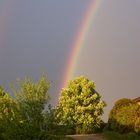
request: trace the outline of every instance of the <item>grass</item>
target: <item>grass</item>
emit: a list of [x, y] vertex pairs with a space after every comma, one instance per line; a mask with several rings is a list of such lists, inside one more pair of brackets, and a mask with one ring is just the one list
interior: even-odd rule
[[105, 131], [104, 130], [103, 135], [107, 140], [140, 140], [140, 136], [135, 133], [131, 132], [131, 133], [122, 134], [112, 131]]

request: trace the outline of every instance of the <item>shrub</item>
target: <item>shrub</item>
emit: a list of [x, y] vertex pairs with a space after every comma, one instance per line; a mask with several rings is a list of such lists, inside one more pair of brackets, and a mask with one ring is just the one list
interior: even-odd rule
[[[48, 81], [44, 75], [42, 75], [39, 80], [35, 83], [31, 80], [28, 78], [23, 79], [25, 80], [18, 80], [16, 88], [13, 85], [12, 88], [15, 94], [16, 95], [14, 99], [10, 97], [8, 93], [6, 93], [0, 86], [0, 140], [46, 140], [44, 139], [51, 140], [60, 140], [64, 139], [64, 128], [60, 127], [58, 124], [58, 120], [55, 119], [55, 109], [52, 109], [49, 103], [50, 98], [48, 94], [48, 90], [50, 86], [50, 82]], [[44, 108], [48, 106], [48, 110]], [[18, 85], [18, 90], [17, 88]]]
[[121, 134], [117, 132], [111, 131], [104, 131], [103, 136], [108, 140], [140, 140], [140, 136], [135, 133], [131, 133], [133, 132], [129, 133]]
[[133, 101], [129, 99], [121, 99], [117, 101], [114, 106], [109, 115], [109, 117], [108, 124], [110, 129], [116, 131], [120, 132], [121, 133], [128, 132], [132, 132], [134, 131], [135, 123], [137, 119], [140, 115], [140, 108], [138, 104]]
[[135, 131], [136, 133], [140, 134], [140, 117], [138, 117], [135, 123]]
[[104, 130], [103, 135], [107, 140], [124, 140], [119, 133], [112, 131], [105, 131]]
[[126, 138], [129, 140], [140, 140], [140, 136], [133, 132], [129, 132], [131, 133], [126, 134]]

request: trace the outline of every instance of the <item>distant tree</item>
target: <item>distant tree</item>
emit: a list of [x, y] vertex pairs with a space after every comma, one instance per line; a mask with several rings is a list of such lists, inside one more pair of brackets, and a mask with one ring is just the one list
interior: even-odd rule
[[57, 109], [58, 113], [57, 115], [58, 119], [60, 119], [61, 124], [72, 127], [74, 130], [75, 128], [76, 133], [92, 133], [96, 131], [96, 130], [100, 128], [102, 122], [101, 117], [101, 116], [103, 113], [103, 109], [105, 106], [105, 102], [101, 100], [101, 96], [95, 90], [95, 86], [94, 82], [90, 81], [86, 78], [82, 76], [69, 81], [68, 84], [67, 88], [63, 88], [61, 92]]
[[[124, 98], [122, 99], [118, 99], [120, 100], [116, 101], [112, 109], [109, 114], [108, 125], [109, 129], [122, 133], [129, 132], [133, 132], [135, 131], [135, 127], [136, 127], [136, 131], [140, 131], [137, 129], [139, 129], [138, 125], [140, 124], [137, 120], [139, 116], [140, 116], [140, 107], [135, 101], [128, 99]], [[135, 122], [137, 121], [137, 123]]]

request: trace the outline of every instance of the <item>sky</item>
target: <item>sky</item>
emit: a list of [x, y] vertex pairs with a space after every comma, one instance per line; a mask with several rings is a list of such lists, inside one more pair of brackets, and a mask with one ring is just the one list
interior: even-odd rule
[[[4, 86], [7, 90], [8, 86], [8, 83], [15, 81], [17, 77], [22, 78], [26, 75], [36, 80], [43, 71], [47, 75], [48, 79], [52, 81], [52, 84], [50, 92], [53, 104], [56, 104], [59, 94], [60, 87], [67, 65], [70, 53], [73, 47], [72, 45], [85, 14], [93, 0], [39, 0], [1, 0], [0, 3], [0, 85]], [[139, 64], [140, 56], [140, 4], [139, 0], [131, 1], [133, 0], [102, 0], [96, 12], [96, 14], [92, 23], [90, 29], [86, 38], [85, 45], [80, 51], [75, 71], [74, 77], [82, 75], [86, 76], [89, 80], [93, 80], [96, 85], [96, 89], [107, 103], [107, 106], [104, 111], [104, 118], [107, 119], [108, 113], [115, 101], [121, 98], [130, 98], [132, 99], [140, 96], [140, 62]]]

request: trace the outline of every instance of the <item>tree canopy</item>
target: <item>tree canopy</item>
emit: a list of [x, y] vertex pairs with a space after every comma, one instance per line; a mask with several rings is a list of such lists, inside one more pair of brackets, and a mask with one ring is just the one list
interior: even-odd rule
[[101, 96], [99, 94], [95, 89], [95, 83], [82, 76], [78, 77], [73, 80], [70, 80], [67, 87], [62, 89], [61, 92], [57, 109], [58, 110], [58, 114], [57, 116], [60, 120], [61, 124], [66, 125], [67, 125], [74, 128], [77, 134], [78, 133], [91, 133], [95, 132], [98, 128], [100, 128], [102, 122], [101, 117], [101, 116], [103, 113], [103, 109], [105, 106], [105, 102], [101, 100]]
[[[38, 82], [33, 82], [30, 78], [26, 78], [22, 80], [18, 79], [17, 81], [16, 88], [13, 84], [12, 89], [15, 95], [15, 98], [10, 97], [9, 94], [4, 91], [2, 87], [0, 87], [0, 140], [46, 140], [44, 139], [50, 140], [55, 139], [59, 140], [62, 136], [60, 131], [57, 131], [58, 128], [57, 123], [55, 120], [54, 112], [49, 103], [50, 98], [48, 94], [48, 90], [50, 86], [50, 82], [47, 80], [45, 75], [41, 75], [41, 77], [36, 81]], [[47, 111], [45, 108], [48, 106], [48, 107]]]
[[135, 101], [125, 98], [121, 99], [120, 99], [116, 101], [112, 109], [109, 114], [108, 124], [108, 128], [110, 129], [121, 133], [132, 132], [137, 131], [135, 132], [140, 132], [139, 126], [140, 122], [138, 118], [139, 118], [140, 114], [140, 107]]

